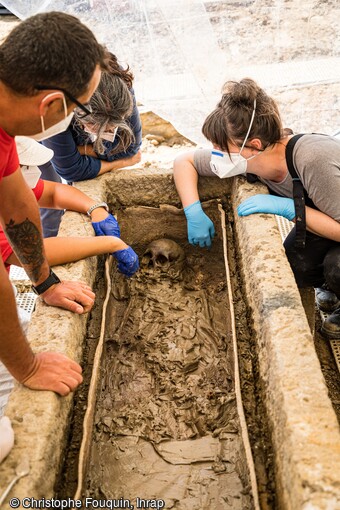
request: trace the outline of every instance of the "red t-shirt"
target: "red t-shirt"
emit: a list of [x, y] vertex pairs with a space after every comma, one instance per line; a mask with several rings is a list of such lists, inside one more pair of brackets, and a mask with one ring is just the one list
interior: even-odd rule
[[[0, 250], [2, 259], [8, 272], [9, 272], [10, 265], [5, 263], [8, 258], [13, 252], [13, 250], [0, 224]], [[40, 179], [39, 180], [35, 188], [32, 190], [38, 202], [41, 197], [44, 189], [44, 181]]]
[[0, 180], [4, 177], [9, 175], [15, 172], [19, 167], [19, 161], [17, 153], [15, 141], [14, 137], [10, 136], [0, 127]]

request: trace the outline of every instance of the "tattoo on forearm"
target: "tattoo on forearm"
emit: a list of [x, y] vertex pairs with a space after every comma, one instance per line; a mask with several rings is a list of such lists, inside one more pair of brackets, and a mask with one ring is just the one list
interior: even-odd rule
[[16, 224], [12, 218], [6, 226], [5, 231], [8, 238], [21, 263], [26, 266], [27, 271], [31, 275], [33, 282], [38, 281], [41, 275], [41, 267], [44, 261], [43, 250], [43, 243], [41, 235], [37, 227], [28, 218], [20, 224]]

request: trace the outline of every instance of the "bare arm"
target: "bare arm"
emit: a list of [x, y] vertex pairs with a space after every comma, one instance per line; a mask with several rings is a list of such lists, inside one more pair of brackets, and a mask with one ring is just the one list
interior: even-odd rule
[[3, 178], [0, 182], [0, 194], [1, 198], [0, 217], [2, 223], [6, 234], [10, 241], [21, 263], [34, 285], [41, 283], [49, 276], [49, 266], [45, 257], [41, 232], [41, 226], [38, 206], [33, 193], [24, 180], [21, 171], [17, 170], [15, 173]]
[[33, 353], [22, 331], [19, 323], [13, 290], [1, 258], [0, 259], [0, 308], [1, 312], [0, 329], [0, 359], [15, 379], [32, 389], [54, 391], [64, 396], [75, 389], [82, 382], [81, 367], [76, 363], [62, 354], [58, 353], [40, 353], [36, 355]]
[[[44, 239], [44, 244], [48, 261], [51, 266], [59, 265], [98, 255], [111, 253], [128, 248], [127, 244], [119, 238], [111, 236], [85, 237], [68, 237], [66, 238], [57, 236]], [[7, 260], [9, 264], [21, 265], [15, 254], [11, 254]]]
[[[138, 151], [138, 153], [132, 156], [112, 161], [112, 162], [101, 160], [101, 165], [100, 170], [98, 174], [99, 175], [106, 173], [110, 171], [123, 168], [129, 166], [133, 166], [141, 161], [141, 151]], [[99, 159], [96, 153], [93, 149], [93, 144], [88, 144], [83, 146], [77, 146], [79, 153], [83, 156], [85, 155], [91, 157]]]
[[113, 162], [105, 161], [101, 160], [101, 167], [99, 172], [98, 175], [101, 175], [110, 171], [124, 168], [129, 166], [133, 166], [141, 161], [141, 151], [138, 151], [138, 153], [130, 157], [125, 158], [112, 161]]
[[340, 223], [330, 217], [322, 212], [306, 206], [306, 225], [308, 230], [322, 237], [336, 241], [340, 243]]
[[22, 381], [35, 369], [35, 357], [21, 329], [18, 318], [13, 290], [1, 258], [0, 259], [0, 308], [1, 312], [0, 331], [0, 358], [10, 372], [17, 380]]
[[199, 199], [198, 188], [198, 175], [194, 165], [194, 152], [190, 152], [181, 155], [176, 158], [174, 162], [174, 181], [183, 206], [187, 222], [188, 241], [195, 246], [206, 247], [210, 247], [215, 234], [215, 231], [213, 223], [203, 210]]
[[[45, 281], [49, 275], [51, 269], [46, 259], [41, 232], [41, 228], [38, 205], [33, 193], [26, 183], [20, 170], [0, 180], [0, 219], [6, 233], [19, 260], [35, 286]], [[41, 295], [47, 304], [64, 308], [77, 313], [86, 313], [92, 308], [94, 301], [94, 294], [88, 286], [80, 282], [63, 282], [52, 286]]]
[[93, 149], [93, 144], [89, 144], [85, 145], [78, 145], [77, 148], [80, 154], [83, 156], [85, 155], [93, 157], [98, 159], [98, 155], [96, 153]]
[[[43, 193], [39, 200], [39, 207], [70, 210], [84, 214], [97, 202], [92, 199], [80, 190], [72, 186], [64, 184], [47, 181], [44, 181], [44, 188]], [[108, 217], [108, 213], [105, 208], [97, 208], [92, 212], [91, 217], [92, 221], [98, 222]]]
[[194, 151], [182, 154], [175, 159], [174, 164], [174, 170], [173, 170], [175, 185], [183, 206], [185, 207], [199, 200], [197, 185], [198, 183], [198, 175], [194, 165]]

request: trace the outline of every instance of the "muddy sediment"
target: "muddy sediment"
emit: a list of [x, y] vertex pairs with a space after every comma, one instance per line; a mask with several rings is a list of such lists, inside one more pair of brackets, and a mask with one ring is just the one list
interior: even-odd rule
[[[105, 348], [86, 492], [87, 496], [111, 499], [123, 497], [135, 502], [137, 497], [164, 499], [167, 508], [195, 509], [212, 508], [252, 509], [253, 505], [249, 481], [249, 473], [241, 437], [234, 390], [233, 355], [223, 252], [220, 231], [211, 251], [197, 250], [186, 243], [182, 227], [183, 217], [176, 216], [172, 219], [173, 233], [177, 235], [183, 250], [166, 249], [155, 244], [139, 246], [142, 266], [141, 272], [128, 282], [116, 271], [112, 276], [113, 295], [108, 311]], [[127, 213], [130, 221], [133, 214], [139, 217], [139, 232], [151, 231], [152, 212], [150, 208], [134, 208]], [[167, 210], [157, 222], [165, 226], [174, 215]], [[208, 213], [218, 225], [217, 211], [212, 206]], [[147, 214], [143, 225], [142, 209]], [[119, 220], [124, 230], [124, 219]], [[185, 252], [185, 262], [180, 258]]]
[[[217, 228], [217, 238], [211, 250], [198, 250], [186, 243], [186, 231], [182, 215], [174, 208], [168, 206], [162, 209], [139, 207], [125, 209], [119, 219], [125, 239], [134, 240], [141, 259], [141, 271], [129, 281], [114, 270], [112, 274], [112, 296], [108, 307], [102, 372], [97, 402], [92, 446], [84, 495], [102, 499], [128, 498], [133, 504], [139, 498], [164, 500], [167, 508], [198, 510], [214, 508], [253, 509], [248, 469], [241, 437], [235, 399], [233, 350], [221, 232]], [[251, 322], [247, 316], [242, 289], [236, 272], [237, 263], [231, 231], [228, 226], [228, 248], [235, 295], [234, 302], [240, 345], [240, 355], [242, 391], [255, 462], [262, 509], [274, 508], [273, 483], [269, 436], [254, 377], [256, 355], [251, 346]], [[78, 403], [68, 461], [64, 468], [64, 480], [58, 489], [61, 495], [75, 494], [77, 455], [81, 433], [80, 427], [86, 404], [82, 396]], [[90, 325], [88, 354], [91, 360], [98, 333], [99, 320], [94, 317]], [[173, 235], [169, 248], [154, 242], [153, 233], [169, 232], [169, 224]], [[208, 204], [208, 214], [217, 226], [219, 221], [216, 204]]]
[[[251, 508], [248, 475], [245, 465], [235, 408], [232, 366], [232, 355], [228, 319], [228, 303], [222, 279], [216, 278], [214, 252], [200, 259], [196, 250], [189, 248], [180, 234], [179, 239], [196, 278], [204, 269], [207, 273], [199, 278], [194, 288], [187, 288], [188, 280], [160, 278], [144, 273], [127, 288], [116, 273], [112, 275], [115, 293], [111, 302], [110, 320], [107, 325], [106, 348], [95, 428], [87, 492], [104, 498], [116, 494], [116, 498], [153, 495], [160, 497], [167, 491], [168, 501], [175, 508]], [[239, 278], [237, 256], [233, 251], [230, 257], [241, 373], [242, 393], [259, 485], [261, 509], [275, 508], [273, 457], [267, 425], [261, 382], [258, 376], [257, 358], [251, 323]], [[288, 125], [297, 130], [316, 125], [320, 128], [320, 112], [327, 110], [330, 114], [321, 118], [322, 128], [328, 132], [334, 124], [337, 96], [334, 92], [338, 84], [320, 84], [316, 87], [274, 91], [283, 106]], [[86, 390], [92, 369], [92, 359], [99, 333], [101, 311], [99, 306], [91, 318], [84, 362], [85, 383], [78, 391], [66, 462], [62, 469], [63, 479], [58, 490], [60, 496], [74, 496], [77, 477], [77, 458], [81, 437], [82, 421], [86, 408]], [[339, 419], [340, 413], [339, 375], [327, 343], [316, 335], [316, 348], [332, 402]], [[148, 167], [158, 160], [160, 151], [171, 151], [160, 141], [154, 144], [154, 153], [141, 166]], [[204, 340], [211, 330], [205, 325], [221, 313], [215, 301], [224, 308], [224, 322], [218, 319], [211, 341]], [[138, 305], [146, 312], [139, 333], [142, 338], [134, 337], [136, 329], [127, 319], [131, 311], [135, 321], [140, 320]], [[196, 320], [194, 325], [183, 325], [179, 309], [188, 306]], [[168, 234], [170, 225], [152, 226], [152, 237], [148, 241]], [[315, 90], [323, 92], [323, 110], [319, 109], [319, 95]], [[169, 310], [178, 323], [171, 323], [166, 315]], [[145, 249], [139, 240], [137, 250], [141, 256]], [[129, 310], [129, 314], [125, 314], [130, 302], [135, 303]], [[185, 294], [191, 297], [182, 303]], [[184, 335], [192, 342], [191, 349]], [[129, 489], [131, 477], [134, 490]], [[167, 482], [173, 480], [171, 491]], [[177, 342], [168, 341], [174, 335]], [[145, 321], [155, 315], [155, 320]], [[134, 239], [129, 242], [135, 247]]]

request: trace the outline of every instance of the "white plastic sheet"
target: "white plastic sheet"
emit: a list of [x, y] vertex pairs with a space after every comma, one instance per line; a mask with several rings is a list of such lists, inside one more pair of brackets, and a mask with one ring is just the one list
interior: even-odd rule
[[217, 101], [224, 81], [249, 76], [255, 79], [278, 99], [287, 125], [298, 131], [321, 131], [331, 133], [339, 127], [340, 63], [340, 4], [339, 0], [306, 0], [302, 3], [295, 0], [230, 0], [226, 1], [178, 0], [8, 0], [1, 3], [22, 19], [38, 12], [59, 10], [76, 15], [94, 31], [97, 37], [124, 63], [128, 63], [134, 72], [137, 99], [151, 109], [169, 120], [186, 136], [197, 141], [203, 141], [200, 131], [203, 120]]

